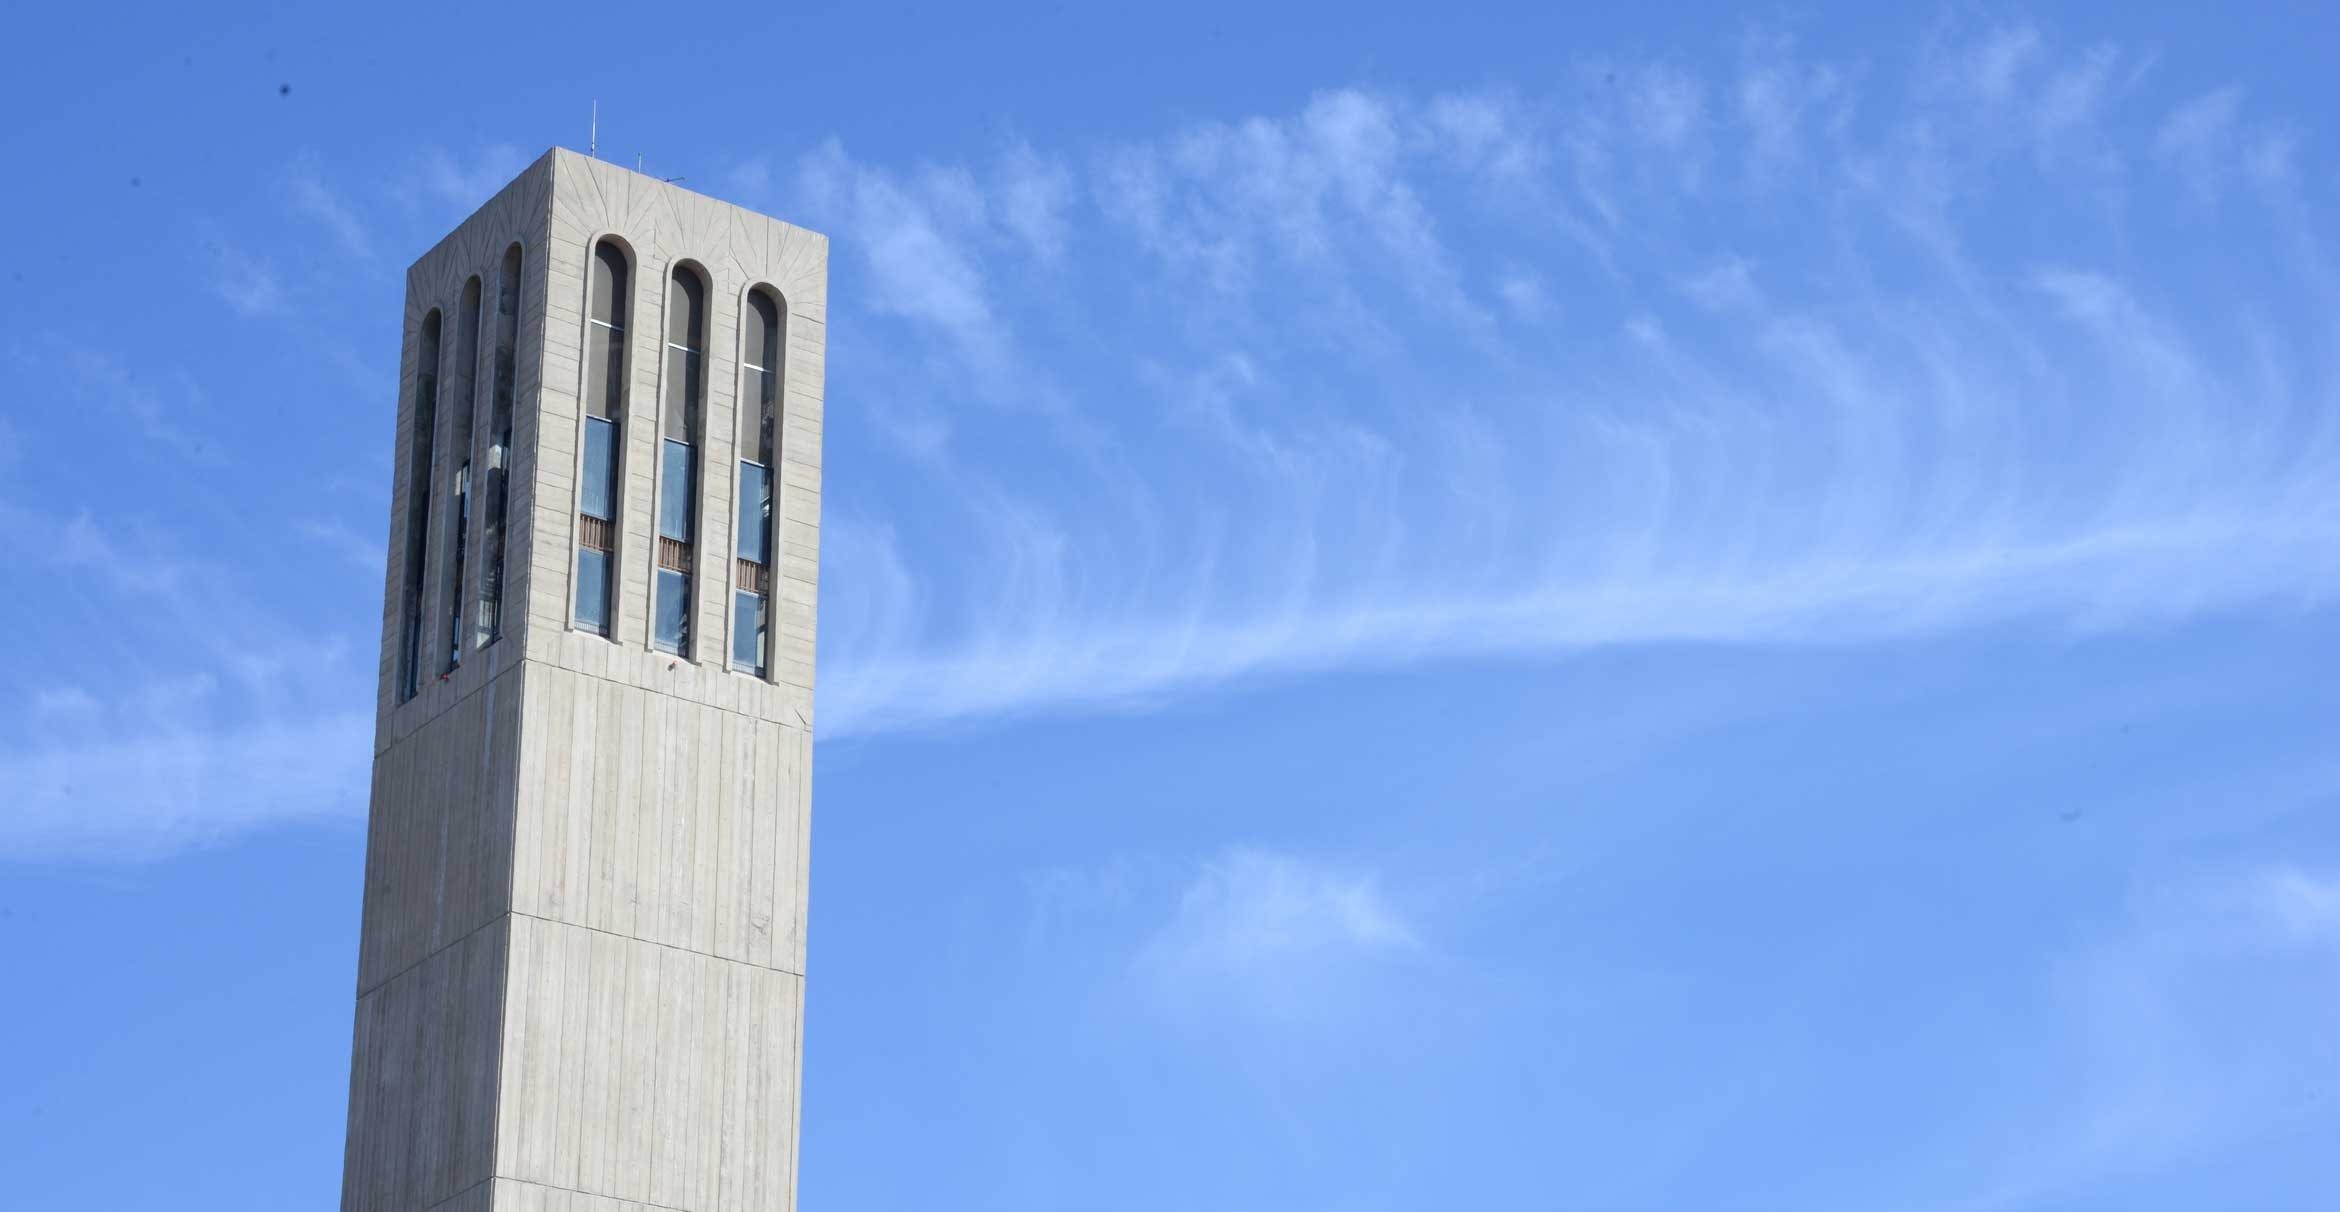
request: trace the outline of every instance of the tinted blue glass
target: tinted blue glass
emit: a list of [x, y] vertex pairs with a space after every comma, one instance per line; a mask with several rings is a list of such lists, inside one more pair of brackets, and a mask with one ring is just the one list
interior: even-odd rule
[[765, 599], [762, 595], [743, 591], [735, 593], [734, 642], [733, 661], [736, 666], [759, 673], [764, 672]]
[[577, 624], [582, 629], [606, 635], [608, 628], [608, 591], [609, 553], [589, 548], [581, 548], [579, 552], [576, 603]]
[[611, 421], [599, 418], [588, 418], [586, 424], [583, 477], [581, 487], [581, 512], [597, 518], [613, 519], [612, 504], [615, 474], [616, 425]]
[[655, 616], [655, 640], [658, 647], [669, 652], [682, 653], [687, 636], [688, 590], [686, 577], [680, 572], [662, 568], [657, 571], [657, 598]]
[[691, 540], [691, 505], [694, 497], [692, 448], [689, 444], [668, 438], [662, 445], [662, 495], [659, 512], [659, 533], [663, 536], [686, 542]]
[[762, 563], [768, 562], [767, 547], [770, 507], [770, 483], [767, 469], [756, 463], [742, 461], [741, 466], [738, 512], [738, 533], [737, 554], [740, 558]]

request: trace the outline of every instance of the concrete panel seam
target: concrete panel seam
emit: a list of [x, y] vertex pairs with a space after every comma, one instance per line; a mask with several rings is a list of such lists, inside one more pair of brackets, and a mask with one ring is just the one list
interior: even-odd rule
[[358, 992], [358, 1000], [362, 1001], [367, 997], [393, 983], [402, 977], [450, 950], [461, 946], [484, 931], [490, 929], [505, 918], [517, 915], [508, 909], [498, 911], [473, 929], [416, 959], [404, 967], [369, 986], [361, 986]]
[[775, 964], [760, 963], [753, 960], [710, 952], [557, 918], [551, 918], [514, 909], [505, 911], [501, 916], [520, 918], [547, 925], [581, 930], [615, 939], [642, 944], [718, 962], [735, 964], [752, 969], [792, 976], [802, 981], [806, 973]]
[[[544, 657], [530, 656], [524, 662], [539, 664], [549, 670], [556, 670], [628, 690], [667, 694], [681, 702], [737, 716], [745, 720], [791, 727], [788, 721], [756, 714], [706, 699], [688, 698], [652, 687], [622, 680], [607, 673], [565, 664]], [[787, 687], [798, 690], [811, 690], [811, 686], [785, 680], [769, 681], [726, 668], [717, 671], [723, 676], [737, 678], [754, 686], [773, 687]], [[801, 709], [790, 703], [800, 720], [802, 716]]]

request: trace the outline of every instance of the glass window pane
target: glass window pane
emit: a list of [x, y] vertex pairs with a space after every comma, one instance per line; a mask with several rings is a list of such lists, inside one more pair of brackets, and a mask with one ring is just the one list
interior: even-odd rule
[[613, 416], [616, 412], [622, 373], [623, 353], [616, 333], [595, 323], [588, 326], [585, 411], [592, 416]]
[[761, 563], [768, 563], [768, 537], [770, 506], [769, 472], [758, 464], [742, 461], [738, 510], [737, 557]]
[[696, 350], [703, 348], [702, 335], [703, 329], [704, 287], [698, 276], [687, 268], [677, 267], [671, 278], [667, 312], [667, 341]]
[[761, 674], [764, 670], [764, 648], [766, 621], [766, 599], [763, 595], [742, 591], [735, 594], [732, 659], [735, 666]]
[[419, 615], [410, 611], [407, 617], [402, 639], [403, 661], [401, 680], [401, 700], [415, 696], [418, 689], [418, 671], [415, 662], [419, 651], [421, 622]]
[[441, 314], [434, 309], [424, 317], [418, 339], [416, 394], [412, 415], [411, 461], [406, 480], [408, 499], [407, 547], [401, 605], [406, 622], [400, 653], [400, 701], [416, 694], [423, 657], [421, 650], [422, 583], [431, 513], [433, 446], [435, 434], [436, 380], [440, 354]]
[[661, 498], [658, 517], [660, 535], [688, 543], [692, 538], [692, 504], [695, 498], [693, 449], [690, 445], [669, 439], [662, 444]]
[[699, 433], [698, 401], [701, 397], [702, 358], [699, 354], [669, 345], [666, 352], [665, 399], [662, 420], [662, 432], [666, 437], [696, 443]]
[[516, 364], [515, 354], [521, 251], [517, 243], [506, 249], [498, 281], [494, 376], [491, 398], [490, 448], [483, 506], [485, 511], [480, 613], [477, 646], [485, 646], [500, 637], [505, 553], [504, 528], [507, 509], [509, 457]]
[[616, 426], [612, 421], [589, 417], [586, 423], [583, 477], [581, 485], [581, 513], [606, 520], [613, 519], [612, 505], [615, 465]]
[[682, 653], [687, 640], [688, 588], [686, 575], [673, 570], [661, 568], [657, 573], [657, 596], [655, 616], [655, 641], [658, 647], [669, 652]]
[[499, 316], [516, 318], [518, 309], [519, 275], [521, 264], [521, 247], [517, 242], [507, 247], [500, 270], [497, 308]]
[[743, 374], [736, 436], [740, 457], [770, 466], [776, 462], [774, 423], [777, 401], [778, 378], [782, 362], [780, 310], [774, 297], [761, 287], [749, 293], [749, 314], [743, 317]]
[[760, 397], [757, 427], [755, 437], [758, 461], [771, 465], [775, 463], [777, 454], [777, 436], [774, 429], [775, 411], [775, 395], [777, 387], [777, 371], [766, 370], [757, 373], [757, 387]]
[[608, 629], [608, 593], [609, 553], [589, 548], [581, 548], [579, 552], [576, 603], [577, 622], [580, 628], [605, 635]]
[[[495, 432], [501, 433], [510, 429], [516, 371], [516, 354], [510, 343], [498, 346], [495, 355], [496, 362], [493, 398]], [[507, 332], [504, 336], [507, 341], [511, 334]]]
[[699, 352], [693, 351], [684, 358], [684, 383], [687, 405], [684, 415], [688, 426], [687, 439], [694, 442], [699, 441], [701, 426], [699, 407], [703, 396], [704, 356]]
[[627, 267], [623, 253], [611, 242], [605, 240], [596, 245], [595, 264], [592, 276], [590, 314], [591, 319], [622, 327], [624, 323]]
[[776, 367], [778, 360], [777, 341], [778, 319], [777, 309], [771, 297], [760, 289], [749, 294], [750, 318], [746, 324], [745, 361], [751, 366], [769, 369]]
[[614, 417], [623, 414], [626, 404], [624, 333], [607, 330], [602, 331], [604, 342], [611, 348], [606, 360], [606, 375], [602, 393], [604, 404], [598, 411], [603, 415]]
[[502, 469], [503, 449], [492, 447], [482, 503], [482, 564], [480, 570], [479, 604], [474, 647], [484, 647], [500, 636], [501, 585], [504, 551], [504, 516], [506, 509], [506, 475]]
[[459, 666], [462, 658], [464, 606], [461, 592], [467, 573], [467, 543], [470, 515], [470, 464], [466, 462], [457, 470], [452, 487], [451, 536], [452, 557], [445, 584], [446, 616], [450, 621], [444, 641], [448, 646], [446, 664], [449, 671]]

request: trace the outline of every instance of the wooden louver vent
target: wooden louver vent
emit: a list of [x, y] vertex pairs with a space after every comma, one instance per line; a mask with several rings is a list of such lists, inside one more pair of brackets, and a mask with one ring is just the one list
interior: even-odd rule
[[580, 542], [582, 546], [603, 551], [614, 550], [614, 536], [612, 524], [609, 520], [588, 515], [580, 515]]

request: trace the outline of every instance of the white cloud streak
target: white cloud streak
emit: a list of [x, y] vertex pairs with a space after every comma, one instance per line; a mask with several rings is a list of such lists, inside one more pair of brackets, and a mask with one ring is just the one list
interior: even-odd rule
[[2340, 878], [2290, 867], [2274, 867], [2156, 889], [2138, 902], [2123, 928], [2070, 953], [2054, 972], [2051, 992], [2059, 1031], [2029, 1068], [2042, 1088], [2006, 1093], [2013, 1115], [1995, 1115], [1979, 1161], [1961, 1158], [1953, 1167], [1963, 1180], [1987, 1185], [1958, 1207], [1984, 1209], [2039, 1207], [2117, 1182], [2135, 1182], [2169, 1167], [2308, 1128], [2321, 1117], [2327, 1075], [2340, 1056], [2328, 1025], [2340, 1004]]
[[2232, 156], [2241, 98], [2240, 89], [2231, 86], [2212, 90], [2177, 107], [2164, 122], [2155, 141], [2155, 153], [2178, 168], [2196, 200], [2204, 205], [2215, 205], [2224, 188], [2228, 174], [2226, 161]]
[[289, 186], [291, 204], [294, 211], [316, 222], [334, 237], [345, 253], [360, 260], [369, 260], [373, 255], [372, 240], [366, 223], [352, 207], [312, 172], [305, 171], [294, 177]]
[[305, 820], [362, 818], [372, 726], [371, 713], [348, 712], [222, 725], [215, 718], [224, 709], [206, 686], [179, 705], [178, 715], [161, 717], [117, 707], [103, 710], [66, 734], [51, 728], [38, 745], [0, 750], [0, 785], [10, 788], [11, 807], [0, 813], [0, 853], [127, 859], [150, 858], [233, 836], [251, 828]]
[[[2229, 115], [2165, 120], [2142, 85], [2145, 60], [2108, 47], [2068, 54], [2019, 27], [1925, 52], [1915, 83], [1855, 89], [1860, 67], [1799, 61], [1785, 44], [1757, 41], [1734, 77], [1699, 80], [1663, 63], [1595, 70], [1586, 91], [1548, 100], [1326, 92], [1295, 114], [1216, 123], [1074, 154], [1017, 148], [1004, 171], [890, 170], [824, 147], [800, 171], [799, 203], [837, 238], [839, 308], [866, 310], [890, 364], [878, 399], [861, 399], [850, 360], [834, 363], [832, 419], [924, 417], [913, 457], [935, 489], [875, 508], [841, 478], [830, 483], [821, 728], [831, 737], [1034, 711], [1135, 704], [1255, 676], [1456, 656], [1555, 654], [1614, 644], [1867, 642], [2016, 619], [2080, 630], [2160, 624], [2202, 612], [2324, 603], [2340, 585], [2340, 379], [2313, 315], [2330, 301], [2314, 202], [2280, 155], [2195, 155], [2192, 148], [2231, 126], [2237, 147], [2276, 147]], [[2296, 250], [2230, 302], [2205, 297], [2198, 274], [2236, 248]], [[2207, 175], [2268, 205], [2230, 225], [2190, 204]], [[1043, 365], [1060, 409], [998, 412], [1029, 379]], [[1033, 163], [1064, 164], [1079, 189], [1032, 203]]]
[[284, 306], [286, 293], [279, 274], [273, 265], [264, 258], [223, 242], [215, 242], [212, 247], [213, 264], [211, 285], [214, 292], [240, 315], [254, 317], [277, 312]]
[[[1471, 656], [1551, 656], [1621, 643], [1863, 643], [2013, 619], [2075, 630], [2153, 625], [2210, 611], [2321, 605], [2340, 584], [2340, 381], [2326, 320], [2340, 302], [2319, 181], [2296, 169], [2301, 133], [2256, 125], [2232, 89], [2156, 98], [2142, 57], [2104, 46], [2069, 53], [2019, 27], [1922, 48], [1908, 84], [1873, 64], [1812, 62], [1781, 39], [1752, 39], [1731, 72], [1700, 76], [1672, 63], [1584, 65], [1556, 95], [1323, 92], [1292, 113], [1213, 120], [1134, 142], [1055, 148], [1016, 143], [976, 165], [885, 166], [823, 144], [782, 173], [754, 160], [731, 177], [833, 231], [839, 259], [831, 422], [838, 451], [861, 442], [869, 482], [925, 486], [880, 497], [838, 475], [826, 507], [821, 729], [827, 739], [1052, 710], [1138, 707], [1250, 678]], [[316, 769], [295, 754], [364, 731], [319, 676], [252, 656], [274, 646], [221, 635], [204, 661], [153, 670], [131, 687], [223, 685], [158, 718], [139, 689], [24, 713], [46, 731], [0, 751], [0, 772], [44, 797], [14, 817], [10, 845], [82, 845], [108, 828], [194, 839], [207, 827], [121, 782], [74, 781], [70, 768], [140, 771], [152, 782], [223, 789], [231, 763], [281, 754], [285, 780], [210, 814], [212, 823], [294, 817], [362, 782], [362, 764]], [[81, 518], [42, 556], [110, 570], [116, 592], [208, 618], [265, 618], [205, 568], [166, 558], [99, 558], [120, 536]], [[184, 444], [179, 390], [132, 380], [119, 362], [65, 350], [83, 384], [126, 407], [151, 439]], [[475, 205], [519, 167], [511, 150], [421, 157], [405, 189], [438, 205]], [[217, 292], [247, 316], [282, 310], [287, 296], [270, 265], [214, 241]], [[321, 183], [295, 181], [292, 204], [351, 254], [370, 251], [366, 223]], [[379, 543], [315, 521], [300, 533], [355, 564], [379, 564]]]
[[412, 166], [402, 188], [410, 195], [418, 195], [465, 213], [478, 207], [516, 176], [529, 162], [520, 150], [508, 144], [493, 144], [465, 157], [437, 147], [426, 149]]
[[215, 461], [210, 444], [200, 435], [216, 416], [193, 381], [181, 372], [139, 374], [117, 353], [78, 344], [54, 332], [41, 335], [34, 350], [19, 351], [16, 359], [22, 372], [36, 358], [63, 369], [79, 400], [127, 418], [143, 439], [170, 448], [177, 457], [208, 462]]
[[1157, 1007], [1173, 1012], [1232, 1011], [1283, 1018], [1324, 1013], [1329, 989], [1353, 983], [1358, 966], [1419, 953], [1422, 945], [1415, 928], [1383, 892], [1375, 876], [1265, 849], [1237, 847], [1203, 864], [1179, 894], [1171, 917], [1143, 944], [1133, 970]]
[[346, 640], [312, 635], [297, 647], [284, 641], [304, 629], [244, 592], [230, 571], [184, 555], [184, 545], [163, 536], [110, 529], [86, 514], [60, 518], [0, 505], [0, 554], [56, 584], [74, 586], [75, 608], [107, 618], [113, 660], [104, 663], [102, 691], [71, 683], [30, 687], [0, 748], [0, 854], [111, 861], [157, 857], [282, 822], [363, 818], [373, 713], [343, 692], [363, 672]]

